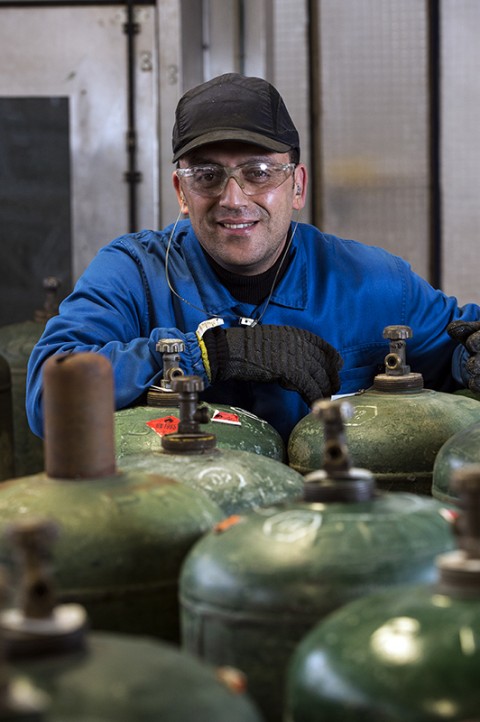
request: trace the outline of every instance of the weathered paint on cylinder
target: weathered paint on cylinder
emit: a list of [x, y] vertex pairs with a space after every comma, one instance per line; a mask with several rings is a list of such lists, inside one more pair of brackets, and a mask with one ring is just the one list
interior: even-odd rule
[[470, 465], [452, 474], [452, 486], [460, 499], [460, 508], [455, 523], [457, 549], [438, 555], [435, 584], [407, 585], [397, 590], [385, 590], [350, 603], [320, 622], [303, 640], [294, 654], [288, 671], [287, 698], [285, 718], [294, 722], [316, 722], [323, 719], [332, 722], [357, 722], [368, 719], [384, 722], [439, 722], [447, 719], [453, 722], [472, 722], [478, 718], [479, 700], [480, 647], [477, 642], [480, 617], [480, 465]]
[[[380, 488], [431, 494], [433, 468], [436, 455], [441, 447], [453, 434], [480, 420], [480, 406], [476, 400], [458, 395], [444, 393], [426, 389], [414, 391], [381, 391], [370, 389], [347, 398], [354, 410], [353, 417], [345, 422], [346, 439], [354, 465], [368, 469], [373, 473]], [[309, 414], [293, 428], [288, 445], [289, 464], [303, 475], [321, 467], [323, 455], [323, 442], [322, 431], [313, 415]]]
[[[286, 461], [286, 450], [281, 436], [268, 422], [245, 410], [220, 404], [214, 406], [203, 401], [201, 406], [207, 408], [209, 421], [201, 426], [206, 433], [215, 434], [218, 448], [246, 451], [281, 461]], [[132, 408], [120, 410], [115, 413], [115, 438], [116, 458], [119, 463], [129, 455], [162, 450], [161, 435], [179, 420], [179, 412], [178, 407], [137, 406]], [[239, 423], [226, 423], [220, 420], [225, 414], [237, 417]]]
[[48, 659], [40, 659], [13, 663], [13, 670], [26, 674], [50, 698], [44, 722], [160, 722], [261, 722], [261, 717], [247, 694], [233, 691], [221, 680], [221, 675], [214, 669], [180, 650], [153, 640], [132, 638], [98, 632], [89, 635], [86, 650], [72, 654], [57, 654]]
[[455, 391], [455, 395], [459, 395], [474, 399], [478, 401], [480, 401], [480, 393], [472, 391], [469, 389], [462, 389]]
[[6, 359], [10, 367], [12, 383], [12, 397], [13, 409], [15, 473], [18, 477], [36, 473], [44, 469], [43, 441], [34, 435], [29, 428], [25, 408], [26, 375], [28, 359], [34, 346], [44, 329], [45, 324], [32, 321], [27, 321], [22, 323], [6, 325], [0, 328], [0, 352]]
[[316, 722], [323, 719], [332, 722], [353, 722], [370, 719], [380, 722], [438, 722], [449, 719], [453, 722], [472, 722], [478, 718], [479, 701], [478, 678], [480, 667], [480, 648], [476, 641], [480, 624], [480, 465], [470, 464], [452, 474], [452, 485], [460, 500], [460, 508], [455, 523], [456, 549], [437, 556], [435, 584], [407, 585], [398, 590], [388, 589], [350, 603], [320, 622], [302, 641], [292, 657], [288, 672], [285, 718], [294, 722]]
[[458, 432], [448, 439], [440, 449], [436, 457], [433, 470], [432, 495], [441, 501], [452, 504], [457, 504], [458, 498], [450, 484], [453, 472], [469, 464], [480, 463], [480, 422], [477, 422]]
[[[213, 669], [171, 646], [147, 639], [88, 632], [88, 618], [84, 608], [77, 604], [56, 604], [53, 556], [53, 543], [59, 539], [59, 527], [50, 520], [34, 518], [15, 523], [8, 530], [7, 537], [12, 547], [12, 560], [16, 567], [15, 605], [0, 610], [0, 677], [0, 719], [6, 719], [3, 714], [9, 707], [10, 700], [6, 693], [9, 671], [34, 681], [36, 691], [48, 701], [48, 720], [55, 722], [92, 722], [96, 721], [129, 722], [167, 720], [225, 720], [225, 705], [229, 719], [259, 722], [260, 718], [245, 694], [246, 686], [244, 675], [233, 669]], [[0, 580], [0, 594], [5, 600], [7, 590], [4, 575]]]
[[163, 476], [146, 474], [140, 471], [115, 473], [113, 433], [113, 370], [107, 358], [92, 352], [54, 355], [45, 362], [43, 372], [45, 411], [45, 448], [50, 472], [5, 481], [0, 486], [0, 558], [8, 562], [5, 534], [8, 525], [31, 517], [50, 520], [60, 526], [61, 538], [56, 548], [55, 561], [60, 599], [81, 603], [87, 610], [94, 628], [116, 631], [150, 634], [175, 641], [179, 638], [177, 588], [180, 569], [184, 556], [196, 540], [216, 522], [224, 516], [219, 507], [206, 495]]
[[13, 426], [12, 395], [11, 378], [10, 368], [6, 360], [0, 354], [0, 481], [13, 477], [14, 473], [14, 449]]
[[185, 648], [213, 664], [232, 665], [246, 674], [252, 696], [267, 720], [278, 722], [281, 718], [284, 684], [287, 662], [296, 645], [318, 620], [349, 601], [376, 590], [409, 582], [433, 580], [435, 573], [434, 561], [437, 554], [452, 547], [449, 514], [437, 500], [410, 494], [378, 494], [374, 500], [360, 503], [298, 503], [257, 510], [244, 517], [233, 517], [205, 536], [194, 546], [184, 562], [180, 579], [182, 642]]
[[177, 589], [181, 563], [192, 545], [224, 516], [217, 505], [204, 494], [165, 477], [130, 471], [96, 479], [53, 479], [44, 473], [3, 482], [0, 486], [0, 560], [9, 565], [9, 550], [4, 538], [7, 525], [30, 516], [50, 519], [60, 524], [61, 536], [55, 548], [55, 566], [59, 600], [80, 603], [86, 608], [94, 629], [152, 635], [175, 642], [179, 639]]
[[32, 349], [39, 339], [45, 328], [47, 321], [58, 313], [58, 300], [57, 295], [60, 284], [60, 280], [52, 275], [43, 280], [44, 298], [43, 307], [36, 310], [34, 314], [34, 319], [19, 323], [9, 324], [0, 328], [0, 354], [3, 354], [10, 367], [12, 387], [12, 394], [14, 438], [14, 463], [15, 475], [19, 477], [39, 472], [44, 469], [44, 450], [43, 441], [31, 432], [26, 415], [25, 404], [27, 365]]
[[244, 451], [219, 449], [213, 449], [204, 453], [174, 454], [159, 451], [125, 456], [118, 462], [122, 469], [139, 469], [151, 473], [159, 473], [206, 493], [228, 515], [236, 513], [244, 513], [255, 507], [264, 507], [284, 501], [302, 497], [304, 480], [302, 475], [286, 465], [274, 459]]
[[288, 697], [288, 720], [295, 722], [358, 722], [369, 719], [380, 722], [432, 722], [477, 720], [479, 711], [480, 648], [476, 641], [480, 624], [480, 599], [453, 599], [448, 595], [438, 593], [435, 587], [418, 586], [404, 590], [391, 590], [353, 602], [320, 623], [302, 642], [294, 655], [289, 672]]

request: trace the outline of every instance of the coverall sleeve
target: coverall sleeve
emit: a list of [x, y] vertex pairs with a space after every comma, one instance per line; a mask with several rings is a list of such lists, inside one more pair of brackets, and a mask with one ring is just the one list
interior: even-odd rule
[[151, 300], [152, 290], [140, 263], [117, 247], [107, 245], [94, 259], [78, 281], [73, 291], [60, 305], [59, 315], [49, 320], [43, 333], [33, 350], [28, 363], [26, 389], [26, 410], [31, 430], [39, 436], [43, 436], [42, 391], [42, 368], [47, 358], [57, 353], [99, 352], [112, 362], [114, 378], [116, 408], [123, 408], [134, 402], [154, 383], [158, 383], [162, 375], [162, 360], [156, 349], [156, 342], [162, 338], [181, 338], [186, 346], [181, 362], [184, 373], [198, 375], [208, 384], [195, 331], [184, 333], [175, 326], [175, 318], [168, 287], [160, 280], [154, 292], [161, 297], [154, 305], [166, 309], [162, 319], [156, 318]]

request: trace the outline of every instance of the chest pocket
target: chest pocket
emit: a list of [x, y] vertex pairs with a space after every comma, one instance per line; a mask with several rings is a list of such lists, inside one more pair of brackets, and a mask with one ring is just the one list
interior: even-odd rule
[[377, 344], [351, 349], [342, 353], [344, 361], [344, 365], [340, 374], [341, 380], [341, 390], [337, 393], [352, 393], [360, 390], [369, 388], [373, 383], [374, 376], [385, 371], [384, 359], [388, 351], [388, 345], [384, 343]]

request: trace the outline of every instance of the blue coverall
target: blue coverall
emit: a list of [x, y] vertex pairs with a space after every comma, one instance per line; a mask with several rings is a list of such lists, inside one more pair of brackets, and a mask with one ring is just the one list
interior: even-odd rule
[[[179, 222], [170, 248], [168, 269], [172, 287], [186, 302], [173, 295], [166, 281], [165, 257], [172, 226], [158, 232], [148, 230], [119, 237], [100, 250], [61, 305], [59, 315], [49, 321], [29, 360], [27, 384], [27, 412], [32, 431], [42, 436], [41, 366], [50, 355], [60, 352], [96, 351], [106, 356], [113, 364], [116, 408], [132, 405], [152, 385], [162, 378], [162, 360], [155, 348], [157, 340], [167, 337], [182, 338], [186, 344], [181, 365], [187, 375], [198, 375], [208, 384], [195, 331], [200, 322], [217, 315], [224, 319], [225, 327], [237, 325], [241, 316], [254, 316], [257, 308], [237, 301], [220, 282], [197, 241], [189, 220]], [[292, 242], [289, 266], [273, 293], [261, 323], [294, 326], [312, 331], [333, 345], [344, 358], [340, 394], [370, 387], [375, 374], [381, 372], [389, 344], [382, 336], [385, 325], [404, 324], [413, 328], [413, 338], [407, 342], [407, 360], [413, 371], [423, 373], [426, 388], [452, 390], [465, 378], [462, 371], [465, 352], [450, 339], [445, 328], [453, 319], [480, 320], [480, 306], [471, 303], [460, 308], [456, 299], [436, 290], [411, 270], [406, 262], [382, 249], [325, 234], [309, 224], [299, 224]], [[233, 380], [212, 385], [203, 392], [203, 398], [247, 409], [274, 425], [286, 441], [294, 425], [310, 410], [298, 393], [283, 389], [277, 383], [263, 384]]]

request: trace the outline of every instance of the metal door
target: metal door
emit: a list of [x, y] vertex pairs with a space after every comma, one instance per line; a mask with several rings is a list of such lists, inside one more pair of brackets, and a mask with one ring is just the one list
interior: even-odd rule
[[55, 274], [61, 276], [63, 295], [84, 269], [99, 248], [118, 235], [129, 230], [130, 208], [128, 173], [127, 132], [129, 128], [129, 89], [134, 85], [136, 160], [139, 177], [136, 195], [137, 228], [156, 227], [158, 211], [157, 91], [155, 41], [155, 6], [139, 6], [135, 11], [136, 32], [130, 79], [128, 74], [127, 10], [126, 6], [8, 6], [0, 4], [0, 136], [0, 251], [1, 323], [27, 319], [42, 296], [42, 276]]

